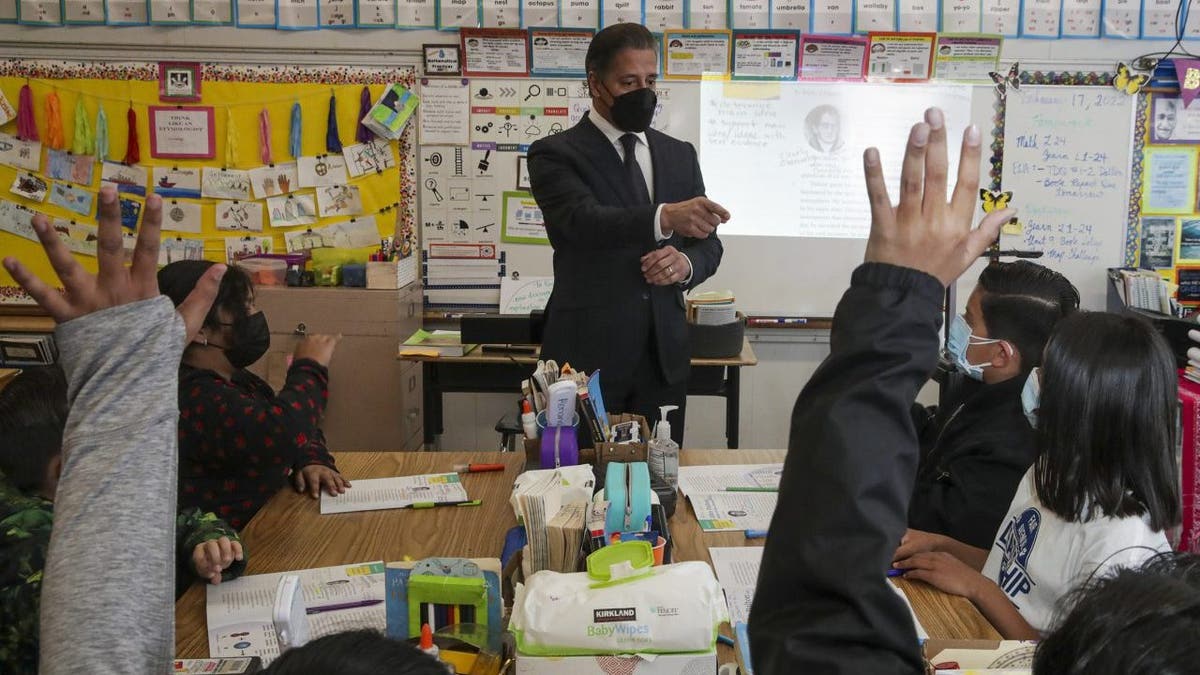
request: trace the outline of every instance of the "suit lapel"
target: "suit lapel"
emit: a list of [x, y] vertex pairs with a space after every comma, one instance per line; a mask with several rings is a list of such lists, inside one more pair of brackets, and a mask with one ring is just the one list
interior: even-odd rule
[[619, 197], [624, 206], [634, 206], [635, 200], [631, 187], [625, 177], [625, 169], [616, 150], [605, 135], [589, 119], [590, 113], [586, 113], [580, 122], [583, 151], [599, 175], [601, 175]]

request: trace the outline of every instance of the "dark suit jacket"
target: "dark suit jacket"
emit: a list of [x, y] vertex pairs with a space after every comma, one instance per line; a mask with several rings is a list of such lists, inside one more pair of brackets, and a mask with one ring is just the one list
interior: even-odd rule
[[[670, 385], [687, 379], [690, 357], [682, 287], [648, 285], [641, 272], [640, 258], [657, 247], [652, 227], [657, 204], [678, 202], [704, 195], [704, 187], [694, 146], [653, 130], [646, 131], [653, 167], [655, 205], [638, 205], [618, 153], [602, 132], [586, 117], [570, 129], [534, 142], [527, 156], [533, 195], [543, 212], [549, 238], [554, 250], [554, 288], [548, 307], [542, 354], [586, 371], [602, 368], [605, 382], [626, 381], [650, 346], [656, 346], [662, 376]], [[716, 234], [702, 240], [674, 235], [662, 244], [674, 246], [688, 256], [694, 269], [688, 288], [696, 286], [715, 273], [723, 251]]]

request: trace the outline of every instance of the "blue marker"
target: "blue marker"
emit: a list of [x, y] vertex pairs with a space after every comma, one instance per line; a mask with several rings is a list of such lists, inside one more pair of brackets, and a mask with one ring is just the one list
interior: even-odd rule
[[717, 634], [717, 640], [719, 644], [723, 644], [731, 647], [735, 647], [735, 642], [733, 638], [722, 634]]
[[749, 529], [744, 531], [745, 538], [750, 539], [762, 539], [767, 537], [768, 532], [767, 530]]
[[903, 575], [907, 571], [903, 569], [893, 568], [886, 571], [886, 577], [890, 578], [899, 577]]

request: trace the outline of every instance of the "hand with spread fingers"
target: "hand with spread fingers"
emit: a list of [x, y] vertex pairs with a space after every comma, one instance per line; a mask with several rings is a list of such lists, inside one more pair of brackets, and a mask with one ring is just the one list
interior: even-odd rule
[[[94, 312], [157, 297], [159, 292], [156, 276], [163, 200], [154, 194], [147, 198], [131, 266], [126, 266], [119, 203], [115, 187], [104, 186], [99, 193], [97, 258], [99, 273], [94, 275], [86, 271], [72, 255], [44, 214], [34, 215], [32, 225], [65, 291], [61, 293], [31, 272], [26, 266], [12, 256], [4, 259], [5, 268], [36, 302], [60, 324]], [[177, 309], [185, 323], [188, 342], [197, 333], [216, 295], [225, 265], [214, 265], [205, 275], [192, 293]]]

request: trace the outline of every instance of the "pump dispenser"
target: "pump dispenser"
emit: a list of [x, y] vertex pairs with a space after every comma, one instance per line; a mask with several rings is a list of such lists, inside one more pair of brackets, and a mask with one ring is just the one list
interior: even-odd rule
[[679, 446], [671, 439], [671, 426], [667, 418], [668, 412], [679, 409], [674, 405], [660, 406], [660, 419], [656, 424], [653, 436], [648, 445], [648, 463], [652, 474], [668, 484], [674, 489], [678, 486], [679, 460]]

